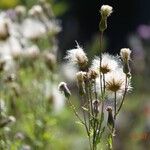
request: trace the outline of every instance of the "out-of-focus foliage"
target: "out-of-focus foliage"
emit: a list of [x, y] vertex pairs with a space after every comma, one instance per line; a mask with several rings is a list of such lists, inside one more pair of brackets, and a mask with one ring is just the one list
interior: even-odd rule
[[1, 0], [0, 3], [0, 8], [3, 9], [15, 7], [19, 2], [19, 0]]
[[[5, 9], [12, 8], [18, 5], [18, 4], [25, 5], [28, 9], [32, 7], [30, 6], [32, 6], [39, 3], [40, 1], [44, 1], [42, 0], [1, 0], [0, 3], [0, 9]], [[66, 13], [69, 8], [69, 6], [67, 2], [63, 0], [59, 1], [51, 0], [47, 0], [47, 2], [51, 4], [53, 10], [55, 15], [57, 16], [61, 16], [65, 13]]]

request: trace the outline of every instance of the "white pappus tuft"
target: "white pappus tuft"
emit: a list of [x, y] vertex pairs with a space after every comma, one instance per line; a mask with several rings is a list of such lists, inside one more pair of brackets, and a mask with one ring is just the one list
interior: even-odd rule
[[103, 53], [105, 54], [102, 54], [101, 67], [100, 66], [100, 59], [101, 58], [97, 57], [92, 61], [92, 66], [90, 67], [94, 70], [99, 72], [100, 69], [101, 71], [101, 72], [105, 74], [109, 72], [113, 71], [120, 67], [121, 67], [119, 57], [115, 56], [117, 57], [111, 55], [107, 53]]
[[82, 48], [77, 44], [77, 48], [73, 49], [67, 51], [67, 56], [65, 58], [68, 60], [70, 60], [68, 61], [74, 64], [77, 64], [79, 67], [80, 68], [82, 69], [86, 67], [88, 62], [88, 58], [87, 58], [86, 54]]

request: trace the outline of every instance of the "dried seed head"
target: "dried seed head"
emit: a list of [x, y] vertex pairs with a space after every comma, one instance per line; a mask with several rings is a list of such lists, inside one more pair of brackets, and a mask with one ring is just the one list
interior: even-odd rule
[[121, 80], [115, 80], [115, 78], [112, 78], [112, 80], [107, 82], [106, 84], [106, 88], [111, 91], [114, 92], [116, 92], [121, 89], [121, 88], [123, 81]]
[[[125, 89], [126, 79], [126, 75], [123, 71], [122, 69], [119, 69], [110, 73], [106, 76], [106, 88], [108, 91], [115, 92], [120, 92], [118, 93], [123, 94]], [[128, 79], [126, 87], [128, 91], [131, 90], [130, 81], [130, 79]]]
[[6, 19], [2, 19], [4, 20], [0, 20], [0, 40], [6, 40], [9, 36], [10, 34], [9, 33], [8, 20]]
[[97, 56], [92, 62], [92, 64], [91, 68], [96, 71], [99, 72], [100, 69], [101, 73], [106, 74], [117, 69], [118, 67], [119, 69], [120, 64], [119, 59], [118, 57], [112, 56], [106, 53], [105, 52], [102, 56], [101, 65], [100, 67], [100, 60]]
[[80, 71], [76, 73], [76, 75], [78, 83], [80, 83], [84, 82], [85, 76], [86, 76], [86, 72]]
[[100, 12], [102, 16], [103, 17], [109, 17], [113, 11], [113, 8], [111, 6], [107, 5], [102, 5], [101, 10], [100, 8]]
[[110, 72], [110, 67], [109, 69], [108, 65], [104, 65], [100, 67], [100, 72], [101, 70], [102, 74], [106, 74], [106, 73]]
[[128, 48], [122, 48], [120, 51], [120, 55], [123, 61], [126, 63], [130, 60], [131, 50]]
[[95, 80], [98, 76], [98, 71], [91, 69], [88, 71], [88, 79], [91, 80]]
[[71, 93], [68, 87], [67, 88], [67, 84], [65, 82], [61, 82], [58, 87], [59, 91], [63, 92], [66, 98], [69, 98], [71, 95]]
[[52, 71], [53, 71], [56, 65], [56, 56], [54, 54], [50, 53], [46, 53], [44, 56], [45, 60], [45, 62], [48, 68]]
[[85, 83], [84, 83], [86, 75], [86, 72], [81, 71], [77, 73], [76, 72], [77, 81], [79, 90], [79, 94], [83, 95], [85, 92]]
[[81, 47], [77, 44], [77, 48], [75, 49], [74, 49], [67, 51], [67, 54], [66, 59], [68, 59], [71, 63], [76, 64], [77, 64], [80, 69], [83, 70], [87, 67], [88, 59], [85, 53]]

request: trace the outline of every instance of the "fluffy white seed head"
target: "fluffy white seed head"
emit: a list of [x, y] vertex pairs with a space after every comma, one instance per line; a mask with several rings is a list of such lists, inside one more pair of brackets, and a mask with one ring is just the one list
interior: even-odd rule
[[[118, 93], [117, 94], [117, 99], [120, 99], [123, 95], [125, 91], [126, 79], [126, 74], [124, 73], [122, 68], [117, 68], [117, 69], [106, 74], [105, 75], [105, 79], [106, 95], [108, 99], [113, 99], [114, 95], [114, 92]], [[100, 91], [101, 87], [100, 86], [100, 78], [97, 78], [96, 81], [96, 85], [97, 91], [99, 95], [101, 94]], [[127, 87], [127, 92], [131, 91], [132, 90], [131, 83], [131, 79], [129, 78], [127, 78], [127, 84], [126, 89]], [[102, 81], [102, 88], [104, 88], [104, 85]], [[102, 79], [103, 81], [103, 76]]]
[[100, 65], [100, 58], [96, 57], [92, 62], [92, 64], [91, 68], [94, 70], [99, 72], [100, 69], [102, 73], [105, 74], [114, 70], [117, 70], [115, 69], [120, 67], [120, 65], [119, 58], [114, 56], [109, 55], [109, 54], [106, 53], [102, 55], [101, 66]]
[[101, 10], [100, 8], [100, 12], [102, 16], [103, 17], [109, 17], [113, 11], [113, 8], [111, 6], [107, 5], [102, 5]]
[[128, 92], [130, 89], [131, 91], [131, 86], [130, 79], [127, 79], [127, 86], [126, 83], [126, 75], [123, 71], [122, 69], [117, 69], [117, 70], [110, 73], [106, 75], [105, 80], [106, 78], [106, 89], [111, 92], [118, 92], [118, 94], [121, 93], [119, 94], [123, 94], [125, 90], [126, 87]]
[[130, 60], [131, 50], [128, 48], [122, 48], [120, 51], [120, 55], [122, 59], [124, 62], [128, 62]]
[[81, 69], [86, 67], [88, 62], [88, 58], [87, 58], [86, 54], [81, 47], [77, 44], [77, 48], [73, 49], [67, 51], [67, 54], [66, 59], [70, 61], [71, 63], [76, 64], [80, 67], [78, 68], [82, 68]]
[[41, 38], [43, 38], [44, 35], [46, 35], [46, 31], [45, 27], [39, 20], [35, 19], [28, 18], [24, 20], [21, 27], [22, 29], [22, 33], [24, 37], [30, 40], [35, 41]]

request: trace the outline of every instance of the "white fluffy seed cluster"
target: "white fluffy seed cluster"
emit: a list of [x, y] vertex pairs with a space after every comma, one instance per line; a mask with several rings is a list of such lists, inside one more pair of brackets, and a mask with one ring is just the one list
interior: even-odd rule
[[[112, 95], [115, 91], [117, 94], [117, 98], [118, 98], [122, 97], [125, 90], [129, 91], [132, 89], [131, 84], [131, 80], [129, 77], [126, 82], [126, 75], [123, 71], [123, 65], [121, 62], [120, 57], [121, 57], [123, 61], [125, 60], [129, 60], [130, 58], [131, 50], [127, 48], [124, 48], [120, 50], [120, 56], [114, 56], [107, 53], [102, 54], [101, 65], [100, 64], [100, 59], [99, 57], [95, 57], [93, 60], [90, 68], [89, 71], [91, 70], [98, 73], [95, 79], [96, 81], [97, 86], [97, 91], [100, 95], [101, 94], [100, 89], [105, 87], [106, 89], [106, 93], [108, 97], [112, 97]], [[76, 64], [80, 66], [82, 64], [86, 64], [87, 66], [88, 59], [85, 52], [83, 50], [78, 44], [76, 49], [69, 50], [66, 57], [71, 63]], [[77, 81], [82, 83], [84, 79], [86, 72], [82, 71], [80, 71], [76, 73]], [[103, 78], [105, 78], [105, 84], [102, 82], [102, 84], [100, 84], [100, 75], [99, 73], [101, 73], [101, 81], [103, 81]], [[101, 85], [102, 87], [99, 86]]]
[[105, 54], [102, 54], [101, 67], [100, 66], [100, 59], [99, 57], [95, 57], [95, 58], [92, 62], [91, 68], [97, 71], [101, 70], [102, 74], [104, 70], [105, 71], [106, 71], [108, 72], [116, 70], [119, 66], [120, 68], [120, 59], [119, 61], [118, 57], [113, 56], [107, 53], [103, 53]]
[[73, 49], [67, 51], [67, 56], [65, 57], [70, 63], [78, 65], [79, 68], [83, 68], [86, 67], [87, 63], [88, 63], [88, 59], [85, 52], [84, 51], [77, 43], [77, 48]]

